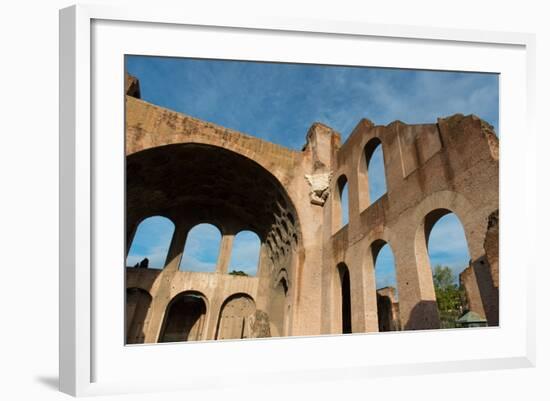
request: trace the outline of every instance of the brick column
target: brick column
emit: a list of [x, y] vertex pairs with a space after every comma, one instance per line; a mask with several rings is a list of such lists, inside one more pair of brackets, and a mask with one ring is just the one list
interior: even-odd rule
[[372, 255], [372, 250], [368, 244], [368, 250], [364, 253], [364, 257], [362, 261], [361, 276], [361, 285], [364, 287], [362, 292], [364, 308], [364, 318], [365, 332], [378, 332], [378, 312], [377, 307], [376, 284], [375, 268]]
[[435, 329], [440, 329], [440, 323], [431, 268], [426, 243], [423, 224], [415, 230], [414, 224], [406, 228], [406, 220], [401, 228], [395, 228], [395, 232], [401, 233], [398, 240], [392, 242], [395, 261], [399, 302], [399, 311], [402, 330]]
[[206, 322], [205, 327], [203, 331], [203, 340], [215, 340], [217, 328], [218, 328], [218, 321], [220, 316], [221, 310], [222, 305], [225, 299], [217, 293], [210, 301], [209, 309], [206, 317]]
[[234, 234], [224, 234], [221, 239], [220, 250], [218, 257], [216, 268], [216, 272], [222, 274], [227, 274], [230, 261], [234, 238]]
[[153, 297], [152, 302], [147, 315], [147, 319], [149, 323], [145, 333], [144, 343], [157, 343], [159, 339], [161, 327], [165, 315], [168, 311], [166, 310], [169, 302], [168, 298], [157, 296], [159, 297]]
[[126, 227], [126, 247], [125, 262], [126, 260], [132, 243], [139, 223], [138, 224], [139, 219], [135, 218], [132, 218], [128, 216], [127, 218]]
[[165, 265], [165, 269], [171, 271], [178, 271], [181, 260], [183, 253], [186, 240], [190, 228], [187, 224], [177, 223], [175, 229], [174, 234], [168, 251], [166, 260]]

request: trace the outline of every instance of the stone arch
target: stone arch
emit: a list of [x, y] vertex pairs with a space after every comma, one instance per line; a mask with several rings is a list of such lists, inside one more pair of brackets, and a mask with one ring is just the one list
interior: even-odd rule
[[[476, 240], [482, 248], [483, 243], [481, 239], [477, 239], [476, 226], [482, 224], [484, 218], [479, 216], [479, 210], [474, 210], [464, 196], [451, 191], [442, 191], [433, 194], [426, 198], [415, 210], [416, 231], [414, 233], [414, 252], [419, 285], [423, 298], [412, 311], [408, 326], [413, 327], [418, 324], [419, 319], [425, 321], [419, 325], [426, 328], [440, 328], [441, 326], [434, 285], [432, 269], [428, 251], [428, 242], [430, 234], [435, 224], [444, 216], [450, 213], [456, 214], [464, 232], [470, 255], [472, 258], [472, 250], [476, 249]], [[483, 231], [481, 237], [483, 239]], [[485, 313], [480, 311], [482, 315]]]
[[126, 289], [126, 344], [133, 344], [144, 343], [146, 333], [148, 326], [149, 311], [152, 302], [152, 298], [148, 291], [137, 287], [131, 287]]
[[[281, 170], [273, 169], [273, 166], [281, 165], [288, 166], [292, 164], [295, 156], [300, 153], [278, 145], [266, 142], [254, 137], [182, 114], [153, 105], [131, 97], [127, 97], [127, 101], [132, 103], [131, 107], [135, 110], [128, 122], [126, 149], [127, 156], [149, 149], [179, 144], [195, 144], [221, 147], [248, 158], [274, 174], [280, 182], [284, 182], [286, 178], [285, 173]], [[169, 122], [162, 125], [151, 124], [153, 119], [149, 118], [152, 113], [157, 115], [156, 121]], [[264, 149], [268, 147], [273, 149]]]
[[[182, 227], [171, 259], [176, 271], [179, 262], [178, 249], [183, 249], [185, 230], [200, 222], [218, 223], [227, 238], [222, 248], [231, 250], [231, 235], [244, 229], [255, 232], [263, 244], [271, 238], [273, 247], [266, 247], [266, 257], [261, 259], [259, 269], [265, 264], [265, 271], [275, 270], [282, 266], [287, 266], [292, 254], [301, 250], [301, 239], [300, 220], [293, 201], [289, 195], [282, 181], [276, 173], [279, 169], [260, 160], [260, 164], [241, 148], [243, 154], [221, 147], [225, 142], [215, 146], [182, 139], [182, 143], [146, 147], [142, 150], [130, 153], [127, 157], [127, 210], [133, 210], [136, 215], [144, 214], [151, 210], [161, 210], [174, 216]], [[220, 255], [217, 272], [226, 272], [230, 254]], [[297, 242], [298, 246], [292, 247], [293, 242]]]
[[[132, 239], [128, 245], [126, 265], [130, 267], [143, 267], [161, 269], [166, 265], [170, 246], [174, 236], [176, 226], [171, 218], [164, 215], [156, 214], [140, 218], [129, 236], [131, 235]], [[147, 241], [147, 236], [152, 236], [155, 238], [162, 238], [162, 236], [166, 236], [160, 247], [163, 251], [163, 255], [159, 257], [149, 252], [138, 256], [141, 252], [137, 248], [144, 246], [140, 242]], [[156, 232], [153, 236], [150, 232], [159, 230], [164, 232]], [[160, 244], [156, 244], [157, 249]]]
[[189, 290], [181, 292], [172, 298], [166, 308], [158, 342], [173, 342], [205, 340], [207, 316], [209, 309], [208, 301], [205, 295], [198, 291]]
[[254, 300], [250, 295], [241, 292], [229, 296], [223, 303], [220, 309], [219, 317], [217, 322], [215, 339], [236, 339], [251, 338], [253, 335], [253, 320], [256, 309], [256, 304]]
[[289, 287], [290, 287], [290, 283], [287, 269], [283, 268], [281, 268], [277, 273], [274, 283], [274, 287], [275, 286], [282, 280], [284, 280], [286, 287], [285, 291], [286, 293]]
[[[447, 208], [437, 208], [427, 213], [421, 223], [418, 227], [417, 232], [417, 240], [416, 244], [417, 248], [417, 253], [423, 249], [422, 245], [427, 245], [428, 239], [430, 235], [433, 228], [440, 219], [444, 216], [451, 214], [457, 214], [451, 210]], [[456, 217], [460, 220], [459, 216]]]
[[[492, 212], [492, 208], [487, 208], [480, 207], [474, 208], [470, 201], [462, 194], [452, 191], [445, 190], [433, 193], [426, 197], [415, 207], [413, 217], [413, 223], [416, 228], [415, 234], [415, 250], [417, 253], [423, 243], [418, 241], [422, 236], [419, 237], [419, 233], [427, 228], [425, 218], [432, 212], [436, 210], [441, 210], [443, 214], [439, 215], [429, 228], [430, 230], [440, 217], [450, 212], [455, 214], [462, 224], [466, 238], [470, 255], [474, 259], [483, 255], [484, 251], [483, 245], [487, 224], [487, 217]], [[431, 219], [437, 216], [435, 213]]]
[[[222, 228], [215, 222], [212, 223], [204, 221], [196, 224], [188, 230], [185, 236], [185, 242], [182, 251], [182, 256], [179, 263], [178, 270], [183, 271], [188, 271], [215, 272], [222, 245], [223, 233]], [[194, 259], [190, 254], [193, 248], [198, 250], [199, 246], [201, 250], [210, 249], [207, 253], [211, 255], [211, 260], [207, 260], [197, 261], [212, 265], [206, 269], [206, 266], [200, 269], [191, 265], [191, 260]], [[196, 242], [194, 245], [192, 242]]]
[[[459, 224], [464, 233], [464, 237], [466, 241], [468, 240], [464, 231], [464, 226], [459, 216], [449, 209], [439, 208], [431, 211], [427, 214], [418, 228], [415, 239], [415, 251], [417, 259], [418, 269], [422, 271], [430, 270], [431, 281], [426, 280], [433, 288], [434, 298], [437, 303], [440, 301], [437, 296], [433, 279], [434, 270], [435, 266], [432, 265], [432, 261], [429, 252], [429, 242], [432, 231], [435, 226], [444, 216], [453, 215], [457, 218]], [[459, 317], [448, 311], [439, 311], [440, 328], [445, 328], [454, 327], [454, 321]], [[471, 262], [471, 258], [468, 254], [469, 261], [465, 261], [464, 265], [461, 270], [467, 269]], [[483, 260], [481, 263], [485, 263]]]
[[[384, 146], [380, 138], [375, 136], [368, 140], [363, 147], [360, 158], [359, 159], [358, 174], [360, 182], [359, 185], [359, 204], [360, 210], [363, 210], [369, 206], [374, 201], [381, 197], [384, 194], [380, 194], [375, 200], [373, 197], [374, 193], [373, 192], [374, 180], [379, 180], [381, 186], [382, 182], [387, 193], [387, 177], [384, 156]], [[375, 153], [379, 148], [382, 155], [381, 165], [382, 171], [376, 171], [378, 166], [371, 166], [371, 161]]]
[[260, 258], [261, 242], [259, 235], [255, 232], [251, 230], [241, 230], [235, 235], [233, 240], [229, 265], [229, 271], [243, 272], [249, 276], [257, 276]]

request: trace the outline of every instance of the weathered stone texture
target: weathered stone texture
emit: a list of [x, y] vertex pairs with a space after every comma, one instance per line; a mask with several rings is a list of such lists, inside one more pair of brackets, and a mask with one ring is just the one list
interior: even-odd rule
[[[255, 337], [341, 333], [348, 317], [352, 332], [378, 331], [399, 325], [404, 330], [438, 328], [439, 320], [426, 241], [434, 224], [446, 213], [455, 213], [463, 225], [472, 264], [460, 276], [468, 291], [471, 310], [488, 319], [489, 325], [498, 325], [498, 226], [492, 213], [498, 209], [498, 139], [489, 125], [475, 116], [454, 115], [430, 124], [408, 125], [398, 121], [381, 127], [366, 119], [361, 120], [345, 143], [341, 143], [340, 135], [329, 127], [316, 122], [309, 130], [302, 151], [294, 151], [272, 143], [147, 103], [135, 97], [139, 93], [137, 80], [128, 77], [126, 89], [127, 241], [129, 246], [139, 223], [148, 216], [161, 215], [173, 220], [176, 228], [164, 270], [126, 268], [127, 289], [138, 288], [152, 297], [145, 316], [127, 323], [129, 338], [143, 338], [146, 343], [159, 341], [167, 310], [177, 295], [188, 294], [203, 299], [207, 309], [200, 328], [194, 331], [196, 339], [215, 339], [226, 301], [239, 294], [251, 300], [254, 312], [223, 329], [231, 336]], [[200, 223], [214, 223], [222, 232], [222, 248], [215, 273], [180, 272], [178, 268], [189, 229]], [[374, 269], [376, 254], [385, 243], [390, 246], [395, 258], [399, 304], [391, 300], [391, 323], [381, 325]], [[227, 269], [234, 236], [244, 229], [256, 231], [262, 243], [257, 277], [228, 276]], [[378, 144], [383, 148], [387, 193], [373, 203], [369, 198], [368, 162]], [[331, 178], [312, 203], [310, 182], [303, 177], [330, 174]], [[343, 227], [340, 190], [345, 182], [349, 192], [349, 223]], [[129, 302], [129, 317], [142, 316], [145, 303], [135, 299]], [[344, 266], [349, 272], [349, 291], [345, 289], [337, 266]], [[349, 292], [349, 300], [341, 299]]]
[[271, 337], [269, 322], [269, 317], [267, 313], [263, 311], [257, 310], [255, 316], [254, 322], [252, 328], [252, 338], [264, 338]]
[[140, 98], [140, 88], [139, 81], [134, 77], [127, 74], [126, 73], [125, 80], [125, 94], [132, 97], [136, 98]]
[[[459, 275], [460, 283], [464, 288], [466, 295], [466, 299], [467, 303], [466, 308], [467, 310], [478, 311], [484, 311], [482, 299], [478, 288], [476, 279], [473, 267], [470, 265]], [[485, 312], [481, 315], [481, 317], [485, 318]]]
[[495, 287], [499, 287], [499, 212], [498, 210], [490, 214], [488, 221], [487, 231], [484, 243], [484, 248], [486, 252], [487, 258], [490, 268], [492, 280]]
[[391, 287], [384, 287], [376, 291], [377, 295], [378, 327], [379, 331], [397, 331], [401, 329], [401, 326], [399, 320], [399, 312], [398, 303], [396, 299], [395, 288]]

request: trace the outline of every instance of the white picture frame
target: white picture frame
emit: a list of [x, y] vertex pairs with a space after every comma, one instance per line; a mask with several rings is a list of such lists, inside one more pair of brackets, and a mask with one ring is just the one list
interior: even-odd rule
[[[187, 14], [184, 9], [170, 10], [151, 7], [116, 8], [96, 5], [78, 5], [60, 11], [60, 390], [75, 396], [135, 392], [198, 389], [239, 385], [235, 378], [243, 374], [258, 383], [368, 377], [535, 366], [534, 312], [534, 252], [521, 252], [533, 246], [517, 232], [535, 232], [535, 134], [532, 127], [534, 107], [534, 36], [529, 34], [370, 24], [365, 22], [304, 20], [246, 15]], [[116, 153], [123, 142], [122, 54], [186, 55], [234, 58], [239, 51], [243, 60], [247, 58], [245, 42], [257, 40], [253, 35], [261, 35], [264, 46], [257, 46], [254, 58], [293, 61], [302, 56], [319, 62], [364, 63], [360, 57], [354, 58], [348, 47], [370, 43], [374, 46], [401, 49], [400, 53], [378, 50], [385, 60], [376, 58], [368, 64], [379, 66], [497, 72], [501, 74], [500, 112], [501, 154], [501, 327], [484, 329], [410, 332], [378, 335], [327, 336], [234, 342], [125, 347], [122, 338], [106, 331], [121, 316], [123, 291], [119, 281], [124, 274], [122, 268], [112, 278], [99, 267], [111, 260], [117, 267], [123, 252], [100, 251], [98, 236], [110, 236], [105, 227], [113, 223], [113, 230], [120, 238], [113, 242], [115, 251], [123, 236], [118, 230], [124, 214], [121, 182], [123, 153]], [[313, 52], [300, 56], [307, 41], [328, 44], [335, 37], [342, 43], [342, 53]], [[141, 375], [134, 368], [138, 362], [146, 366], [161, 361], [170, 373]], [[459, 345], [462, 340], [467, 346], [444, 351], [427, 349], [420, 355], [416, 349], [448, 342]], [[192, 369], [173, 373], [175, 360], [183, 357], [193, 361]], [[182, 49], [181, 35], [189, 35], [191, 30], [198, 40], [194, 48]], [[276, 56], [277, 44], [289, 39], [294, 43]], [[220, 35], [227, 35], [224, 49], [213, 50]], [[514, 191], [507, 182], [523, 182], [524, 191]], [[390, 344], [396, 355], [375, 353]], [[109, 188], [116, 193], [107, 205], [103, 196]], [[104, 312], [107, 304], [117, 305], [112, 314]], [[436, 48], [440, 60], [430, 59], [429, 55]], [[219, 358], [216, 368], [203, 361]], [[114, 118], [102, 118], [107, 107]], [[100, 301], [96, 295], [99, 287], [102, 293]], [[98, 135], [98, 130], [115, 134]], [[107, 183], [106, 173], [114, 172]], [[290, 364], [285, 355], [294, 356]]]

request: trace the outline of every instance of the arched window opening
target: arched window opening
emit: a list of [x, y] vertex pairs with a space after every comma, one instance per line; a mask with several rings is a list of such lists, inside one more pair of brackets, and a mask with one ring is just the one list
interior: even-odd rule
[[457, 328], [456, 321], [468, 308], [465, 297], [464, 290], [459, 281], [459, 274], [469, 266], [470, 260], [468, 247], [463, 227], [457, 216], [448, 210], [444, 209], [438, 209], [426, 216], [425, 223], [426, 243], [432, 272], [441, 328]]
[[394, 256], [390, 246], [385, 241], [379, 240], [373, 243], [371, 247], [375, 272], [378, 324], [379, 332], [390, 331], [396, 331], [401, 329], [399, 315], [398, 294], [396, 273]]
[[337, 188], [336, 200], [335, 205], [334, 224], [335, 232], [349, 223], [349, 201], [347, 179], [345, 175], [343, 175], [338, 178], [336, 186]]
[[126, 292], [126, 344], [133, 344], [144, 343], [145, 336], [147, 328], [147, 316], [152, 300], [151, 295], [145, 290], [138, 288], [129, 288]]
[[159, 216], [153, 216], [143, 220], [138, 226], [133, 240], [127, 256], [126, 265], [130, 267], [136, 267], [158, 269], [162, 269], [165, 265], [168, 252], [173, 235], [175, 227], [171, 220], [165, 217]]
[[257, 234], [251, 231], [241, 231], [234, 238], [229, 267], [229, 274], [249, 276], [256, 276], [258, 267], [260, 253], [261, 243], [260, 239]]
[[345, 264], [342, 263], [338, 265], [338, 270], [340, 286], [342, 331], [343, 335], [344, 334], [352, 333], [351, 308], [351, 298], [350, 279], [349, 270]]
[[189, 232], [187, 236], [183, 253], [179, 267], [179, 271], [210, 272], [215, 272], [222, 238], [220, 230], [215, 225], [204, 223], [195, 226]]
[[379, 139], [375, 138], [369, 142], [369, 143], [365, 148], [365, 158], [367, 171], [370, 203], [373, 203], [381, 197], [387, 192], [386, 179], [384, 163], [383, 147]]
[[167, 308], [159, 342], [171, 342], [194, 341], [203, 339], [206, 317], [207, 307], [205, 298], [202, 294], [194, 292], [185, 292], [175, 297], [170, 303]]
[[245, 294], [235, 294], [227, 299], [221, 308], [216, 331], [216, 339], [238, 339], [249, 338], [254, 337], [251, 317], [253, 316], [256, 310], [256, 306], [254, 300], [249, 296]]

